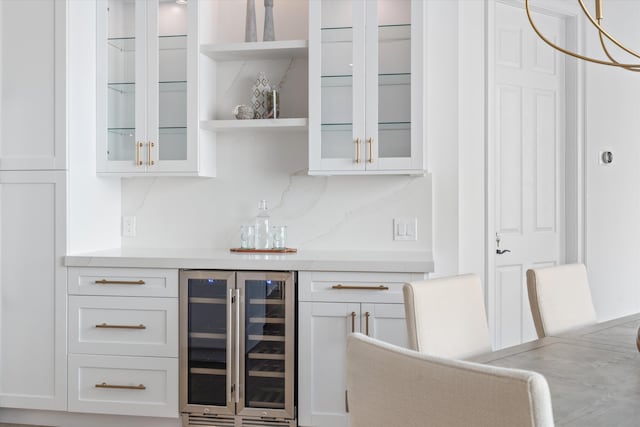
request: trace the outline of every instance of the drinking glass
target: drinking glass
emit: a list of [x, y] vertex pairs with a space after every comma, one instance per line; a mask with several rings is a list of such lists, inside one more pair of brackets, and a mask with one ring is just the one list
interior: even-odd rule
[[250, 225], [244, 225], [240, 227], [240, 247], [244, 249], [251, 249], [255, 248], [255, 230], [254, 226]]
[[287, 226], [272, 226], [272, 235], [273, 249], [286, 249], [286, 236]]

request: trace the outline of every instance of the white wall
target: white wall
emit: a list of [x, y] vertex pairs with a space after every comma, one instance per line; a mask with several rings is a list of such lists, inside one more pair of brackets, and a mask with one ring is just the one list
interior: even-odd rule
[[[135, 215], [137, 219], [137, 237], [122, 239], [124, 247], [228, 248], [239, 245], [239, 226], [253, 220], [260, 199], [265, 198], [271, 207], [272, 224], [288, 225], [288, 246], [304, 249], [355, 250], [429, 250], [431, 246], [430, 177], [386, 177], [382, 176], [312, 177], [306, 175], [307, 161], [306, 134], [248, 133], [221, 135], [218, 139], [218, 177], [213, 179], [166, 178], [123, 179], [122, 215]], [[392, 217], [413, 216], [418, 218], [418, 242], [392, 242]]]
[[[588, 63], [585, 78], [585, 132], [586, 156], [585, 161], [586, 183], [586, 248], [585, 255], [596, 311], [600, 320], [612, 318], [640, 310], [640, 285], [638, 281], [638, 263], [640, 259], [640, 169], [637, 164], [640, 159], [639, 123], [640, 111], [640, 79], [636, 73]], [[640, 3], [618, 0], [604, 2], [606, 24], [613, 36], [639, 50], [637, 22], [640, 20]], [[595, 33], [589, 23], [585, 27], [587, 51], [590, 55], [602, 57]], [[600, 165], [599, 154], [605, 149], [613, 152], [614, 160], [611, 165]]]

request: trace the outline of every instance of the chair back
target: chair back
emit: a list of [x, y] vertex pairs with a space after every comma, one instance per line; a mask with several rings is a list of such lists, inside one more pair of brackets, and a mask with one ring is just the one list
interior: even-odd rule
[[465, 358], [491, 351], [491, 346], [485, 311], [483, 293], [479, 277], [471, 274], [405, 283], [403, 289], [409, 344], [409, 348], [423, 353], [445, 358]]
[[356, 333], [349, 336], [347, 350], [347, 396], [351, 427], [388, 427], [392, 426], [413, 427], [439, 427], [464, 426], [485, 427], [514, 426], [553, 426], [553, 418], [549, 388], [545, 378], [540, 374], [528, 371], [497, 367], [464, 361], [433, 357], [387, 343]]
[[526, 272], [529, 301], [536, 330], [539, 338], [546, 336], [563, 332], [571, 329], [596, 323], [597, 320], [588, 283], [586, 268], [583, 264], [568, 264], [545, 268], [531, 269]]

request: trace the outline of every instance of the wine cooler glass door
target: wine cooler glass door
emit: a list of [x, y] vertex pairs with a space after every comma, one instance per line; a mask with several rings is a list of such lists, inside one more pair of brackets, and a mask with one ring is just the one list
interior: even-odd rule
[[238, 281], [237, 285], [240, 297], [239, 375], [240, 399], [237, 410], [239, 415], [276, 417], [283, 418], [293, 418], [294, 366], [294, 288], [293, 274], [287, 273], [259, 272], [261, 273], [237, 273]]
[[235, 414], [235, 402], [233, 386], [233, 322], [234, 313], [232, 301], [235, 290], [235, 273], [220, 271], [182, 271], [181, 276], [181, 355], [181, 406], [183, 412], [204, 412], [222, 414]]

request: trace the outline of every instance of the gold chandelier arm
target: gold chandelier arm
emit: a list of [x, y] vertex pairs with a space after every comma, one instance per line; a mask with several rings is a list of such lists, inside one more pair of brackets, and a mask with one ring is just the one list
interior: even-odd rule
[[577, 0], [583, 11], [593, 25], [598, 29], [599, 33], [603, 34], [604, 36], [621, 49], [634, 56], [640, 60], [640, 53], [626, 47], [620, 42], [608, 33], [591, 14], [585, 5], [583, 0]]
[[563, 53], [578, 59], [584, 60], [586, 61], [603, 65], [613, 66], [626, 69], [639, 67], [639, 64], [625, 64], [605, 61], [594, 58], [588, 57], [571, 51], [558, 46], [545, 37], [537, 27], [531, 15], [530, 6], [530, 0], [525, 0], [525, 6], [527, 14], [528, 19], [533, 29], [540, 38], [547, 44], [553, 48]]
[[[601, 46], [606, 56], [614, 63], [619, 64], [619, 63], [610, 53], [606, 46], [604, 39], [603, 34], [599, 32], [599, 37]], [[630, 71], [636, 72], [640, 72], [640, 65], [637, 65], [633, 67], [623, 67], [626, 69]]]

